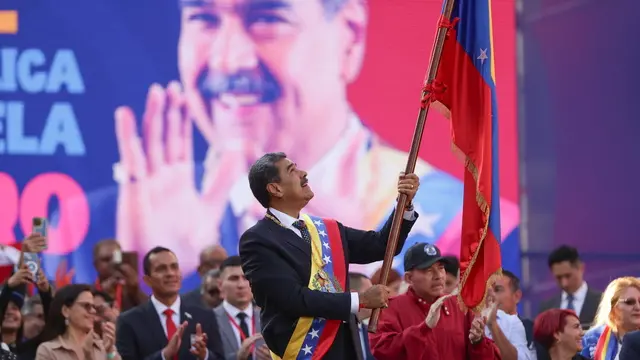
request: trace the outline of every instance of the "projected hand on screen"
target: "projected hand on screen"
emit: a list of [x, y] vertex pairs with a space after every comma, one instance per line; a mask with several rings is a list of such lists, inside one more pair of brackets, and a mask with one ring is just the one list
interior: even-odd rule
[[[162, 241], [167, 243], [179, 256], [183, 265], [188, 268], [189, 261], [197, 261], [197, 253], [204, 243], [210, 244], [217, 241], [217, 228], [231, 181], [224, 181], [227, 177], [207, 181], [200, 194], [195, 185], [192, 134], [192, 123], [188, 116], [183, 95], [178, 82], [173, 82], [165, 89], [156, 84], [150, 87], [142, 121], [141, 140], [133, 111], [127, 107], [118, 108], [115, 114], [117, 138], [120, 156], [120, 168], [116, 172], [119, 188], [117, 215], [117, 238], [125, 249], [135, 249], [145, 252]], [[177, 248], [170, 244], [181, 244]], [[225, 160], [229, 165], [235, 162]]]

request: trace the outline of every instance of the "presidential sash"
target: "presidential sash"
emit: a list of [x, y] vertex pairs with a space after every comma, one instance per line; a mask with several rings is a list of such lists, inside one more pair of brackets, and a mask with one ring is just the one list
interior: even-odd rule
[[612, 330], [609, 326], [605, 326], [603, 331], [598, 340], [594, 356], [594, 360], [612, 360], [615, 358], [618, 348], [618, 342], [616, 337]]
[[[301, 214], [301, 219], [305, 222], [311, 238], [311, 274], [308, 284], [309, 289], [333, 293], [340, 293], [345, 291], [346, 283], [346, 268], [340, 233], [337, 222], [333, 220], [320, 218]], [[273, 359], [292, 360], [311, 360], [322, 359], [333, 343], [342, 321], [317, 318], [303, 317], [298, 319], [297, 324], [285, 350], [283, 358], [271, 353]]]

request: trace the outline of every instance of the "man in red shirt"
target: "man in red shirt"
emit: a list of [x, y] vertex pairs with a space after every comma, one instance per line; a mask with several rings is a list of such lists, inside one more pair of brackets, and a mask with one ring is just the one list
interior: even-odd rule
[[[406, 251], [404, 260], [405, 280], [410, 286], [406, 293], [390, 299], [389, 307], [382, 312], [379, 320], [377, 333], [370, 335], [370, 341], [374, 357], [379, 360], [500, 360], [501, 356], [493, 341], [484, 337], [485, 318], [476, 317], [470, 312], [465, 313], [461, 311], [454, 296], [444, 297], [446, 275], [440, 251], [436, 246], [426, 243], [417, 243]], [[433, 304], [434, 308], [428, 322], [427, 317]]]

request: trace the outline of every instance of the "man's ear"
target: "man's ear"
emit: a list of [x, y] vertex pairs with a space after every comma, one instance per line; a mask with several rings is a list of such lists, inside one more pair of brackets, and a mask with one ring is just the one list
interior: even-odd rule
[[519, 288], [514, 294], [515, 295], [516, 303], [516, 304], [520, 302], [522, 298], [522, 292]]
[[343, 67], [342, 76], [344, 81], [348, 84], [354, 81], [360, 73], [365, 55], [366, 41], [366, 34], [368, 22], [368, 7], [367, 0], [347, 0], [337, 15], [336, 21], [342, 21], [344, 24], [344, 32], [340, 37], [342, 43], [343, 55]]
[[275, 183], [269, 183], [267, 186], [267, 190], [271, 195], [271, 196], [280, 198], [281, 197], [283, 196], [283, 193], [281, 188], [279, 184]]

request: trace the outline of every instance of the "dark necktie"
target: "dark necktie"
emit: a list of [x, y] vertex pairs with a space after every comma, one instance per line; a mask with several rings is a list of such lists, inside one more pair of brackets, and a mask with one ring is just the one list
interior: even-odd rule
[[572, 294], [568, 294], [567, 297], [567, 310], [571, 310], [575, 311], [574, 302], [574, 295]]
[[302, 238], [308, 243], [310, 244], [311, 243], [311, 239], [310, 234], [305, 222], [302, 220], [296, 220], [292, 225], [296, 228], [300, 230]]
[[248, 324], [247, 323], [247, 319], [248, 315], [243, 312], [239, 312], [241, 313], [238, 313], [237, 317], [239, 320], [239, 324], [240, 328], [244, 335], [242, 338], [245, 339], [252, 335], [249, 332]]
[[[240, 312], [236, 317], [238, 318], [239, 322], [240, 330], [241, 330], [243, 334], [241, 334], [241, 343], [251, 335], [248, 328], [247, 319], [248, 315], [244, 312]], [[248, 353], [247, 360], [252, 359], [252, 353]]]

